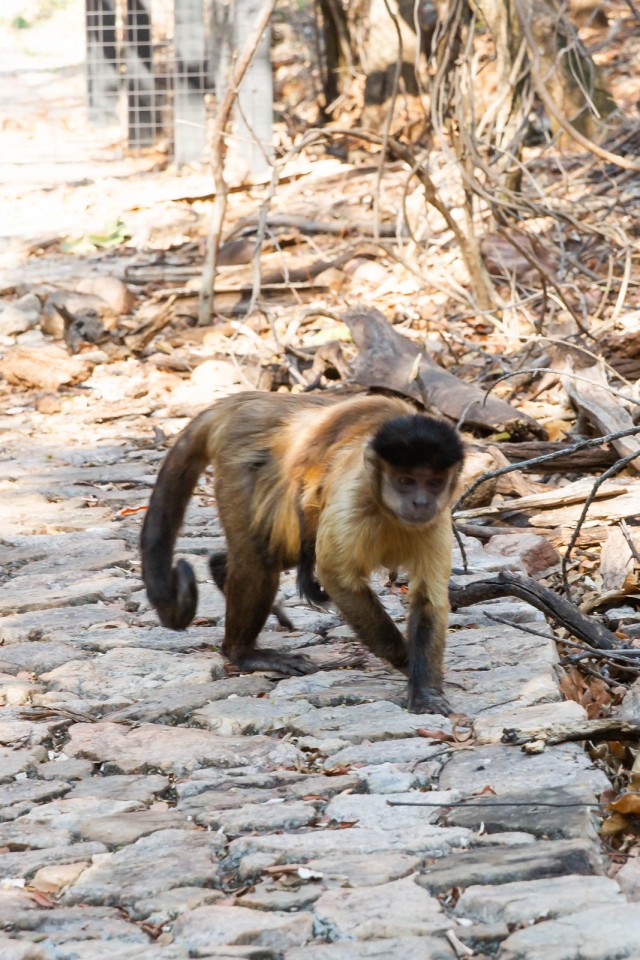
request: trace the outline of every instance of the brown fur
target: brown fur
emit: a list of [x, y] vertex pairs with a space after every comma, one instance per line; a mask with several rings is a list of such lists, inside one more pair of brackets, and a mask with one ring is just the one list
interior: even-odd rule
[[[186, 627], [196, 612], [197, 594], [194, 574], [183, 559], [172, 569], [173, 546], [188, 502], [201, 471], [209, 464], [214, 466], [216, 500], [228, 547], [227, 557], [217, 558], [216, 582], [224, 588], [227, 604], [223, 654], [245, 669], [279, 668], [285, 672], [307, 672], [311, 667], [304, 659], [256, 649], [256, 639], [274, 603], [281, 569], [306, 564], [307, 583], [315, 560], [320, 583], [369, 649], [409, 673], [409, 707], [414, 710], [442, 711], [448, 709], [442, 693], [443, 656], [447, 622], [451, 545], [450, 505], [460, 464], [435, 471], [443, 486], [433, 497], [433, 518], [426, 523], [405, 523], [387, 503], [382, 489], [399, 473], [432, 477], [429, 464], [410, 470], [399, 470], [371, 452], [370, 441], [382, 425], [399, 417], [415, 417], [416, 410], [402, 400], [376, 396], [338, 400], [324, 396], [307, 396], [248, 392], [226, 398], [196, 418], [183, 431], [162, 465], [142, 531], [143, 575], [150, 599], [165, 625], [179, 629]], [[409, 630], [407, 643], [368, 585], [369, 574], [378, 567], [397, 569], [401, 565], [411, 574]]]

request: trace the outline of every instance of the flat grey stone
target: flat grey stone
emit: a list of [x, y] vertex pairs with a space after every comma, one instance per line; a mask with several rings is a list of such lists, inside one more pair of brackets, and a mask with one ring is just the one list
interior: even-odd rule
[[[488, 836], [510, 831], [521, 831], [540, 838], [553, 839], [584, 837], [595, 841], [597, 837], [597, 823], [595, 815], [598, 809], [594, 800], [593, 791], [575, 785], [570, 787], [544, 790], [530, 789], [526, 792], [514, 794], [500, 794], [499, 798], [489, 795], [474, 798], [474, 805], [453, 807], [446, 810], [446, 823], [477, 830], [483, 825]], [[514, 801], [514, 806], [509, 805], [510, 800]]]
[[283, 960], [428, 960], [456, 960], [456, 954], [446, 940], [428, 936], [420, 937], [405, 936], [391, 939], [379, 939], [361, 942], [350, 941], [327, 944], [315, 943], [307, 947], [295, 948], [285, 952]]
[[414, 764], [428, 760], [443, 753], [443, 744], [432, 741], [418, 736], [351, 745], [335, 752], [322, 764], [325, 770], [330, 771], [351, 766], [368, 766], [380, 764], [408, 762]]
[[224, 662], [222, 657], [216, 654], [189, 656], [139, 648], [119, 648], [87, 659], [73, 660], [42, 676], [42, 680], [52, 689], [69, 691], [83, 697], [105, 700], [120, 697], [138, 697], [153, 690], [161, 691], [169, 697], [174, 687], [180, 688], [186, 682], [209, 682], [212, 678], [224, 676]]
[[78, 642], [85, 648], [101, 652], [131, 647], [165, 651], [169, 653], [183, 653], [200, 648], [203, 644], [212, 642], [212, 630], [192, 627], [184, 631], [175, 631], [159, 626], [157, 622], [149, 626], [98, 624], [94, 625], [78, 638]]
[[283, 680], [278, 684], [272, 695], [272, 699], [296, 700], [305, 700], [315, 706], [337, 706], [385, 700], [400, 704], [406, 701], [406, 679], [394, 670], [389, 678], [377, 678], [365, 672], [356, 670], [322, 671], [302, 677], [295, 677]]
[[334, 854], [309, 860], [306, 866], [311, 870], [322, 874], [322, 882], [327, 886], [339, 886], [360, 887], [375, 886], [408, 876], [416, 871], [421, 862], [421, 857], [400, 853], [386, 851], [380, 854], [352, 854], [340, 855]]
[[506, 704], [515, 708], [561, 700], [554, 667], [544, 664], [533, 667], [529, 664], [524, 663], [519, 665], [499, 666], [487, 671], [470, 671], [467, 666], [459, 671], [450, 670], [445, 677], [445, 691], [456, 712], [462, 712], [475, 717], [486, 711]]
[[290, 915], [282, 913], [267, 913], [238, 906], [220, 906], [212, 905], [197, 908], [176, 921], [173, 928], [175, 944], [187, 946], [195, 957], [205, 957], [215, 946], [242, 944], [271, 947], [281, 951], [305, 942], [312, 937], [312, 918], [310, 913], [302, 912]]
[[169, 778], [161, 775], [122, 775], [100, 776], [96, 775], [85, 779], [73, 786], [70, 798], [92, 798], [99, 801], [109, 800], [132, 801], [143, 804], [152, 802], [155, 798], [169, 787], [170, 782]]
[[[475, 671], [489, 671], [502, 666], [518, 666], [525, 663], [536, 669], [543, 665], [556, 666], [559, 660], [554, 637], [541, 638], [515, 626], [499, 623], [495, 623], [487, 627], [458, 630], [449, 633], [447, 645], [447, 667], [452, 670], [467, 669], [472, 664]], [[474, 605], [473, 610], [484, 608], [484, 604]], [[530, 610], [534, 609], [526, 606]]]
[[225, 897], [222, 891], [204, 887], [184, 886], [160, 892], [154, 897], [144, 898], [136, 902], [129, 910], [131, 917], [137, 920], [144, 920], [148, 923], [163, 925], [188, 912], [202, 905], [214, 902]]
[[576, 744], [563, 744], [541, 754], [532, 755], [505, 745], [496, 744], [454, 754], [443, 769], [439, 785], [443, 789], [454, 788], [463, 783], [467, 795], [480, 792], [485, 786], [492, 786], [497, 796], [527, 792], [533, 783], [537, 791], [552, 788], [578, 785], [599, 792], [607, 788], [609, 783], [604, 774], [592, 764], [580, 746]]
[[113, 853], [102, 854], [94, 857], [92, 865], [84, 871], [77, 882], [64, 894], [64, 902], [68, 904], [84, 903], [110, 905], [129, 905], [141, 899], [155, 896], [171, 888], [188, 885], [211, 886], [219, 878], [217, 856], [225, 840], [220, 836], [196, 830], [175, 830], [159, 830]]
[[86, 819], [76, 832], [82, 839], [99, 841], [110, 847], [120, 847], [157, 831], [175, 829], [196, 829], [194, 824], [189, 823], [182, 814], [172, 809], [154, 809], [120, 813], [109, 816], [100, 816]]
[[268, 911], [285, 911], [290, 912], [304, 910], [310, 907], [326, 889], [324, 882], [312, 881], [307, 881], [296, 887], [280, 887], [270, 879], [261, 883], [255, 884], [250, 892], [241, 896], [238, 900], [238, 905], [257, 910]]
[[524, 881], [519, 881], [498, 885], [471, 885], [463, 892], [454, 910], [456, 916], [469, 918], [484, 923], [504, 922], [514, 925], [526, 924], [581, 911], [587, 903], [590, 908], [608, 905], [616, 905], [624, 902], [620, 889], [615, 881], [602, 876], [579, 876], [571, 875]]
[[5, 747], [0, 747], [0, 784], [10, 781], [20, 774], [34, 772], [40, 763], [47, 759], [47, 752], [41, 745], [26, 749], [12, 749]]
[[88, 628], [100, 623], [104, 624], [118, 620], [130, 622], [132, 615], [124, 614], [121, 609], [101, 603], [88, 603], [77, 606], [63, 606], [57, 609], [36, 609], [30, 612], [0, 617], [0, 639], [6, 644], [35, 640], [57, 639], [62, 640], [79, 640]]
[[282, 766], [295, 766], [299, 753], [292, 744], [263, 737], [255, 737], [250, 740], [242, 737], [222, 737], [208, 731], [181, 727], [158, 727], [151, 724], [144, 724], [135, 729], [108, 722], [97, 724], [76, 724], [69, 729], [70, 742], [64, 747], [67, 754], [90, 759], [106, 764], [108, 770], [121, 773], [143, 773], [160, 771], [184, 776], [198, 767], [231, 767], [256, 766], [259, 770]]
[[[308, 803], [293, 806], [291, 801], [311, 798], [327, 799], [343, 790], [358, 789], [359, 782], [356, 776], [318, 777], [306, 777], [286, 771], [290, 776], [243, 777], [220, 774], [202, 781], [191, 780], [177, 787], [179, 798], [177, 808], [185, 815], [192, 816], [197, 823], [215, 829], [222, 825], [232, 833], [245, 831], [243, 824], [247, 822], [247, 811], [257, 807], [261, 823], [277, 823], [279, 819], [292, 817], [301, 826], [312, 821], [316, 815]], [[278, 814], [276, 807], [286, 800], [287, 809]], [[230, 824], [239, 829], [232, 829]]]
[[435, 895], [454, 887], [467, 887], [473, 884], [505, 884], [513, 881], [555, 877], [568, 874], [589, 875], [600, 872], [601, 866], [596, 848], [589, 842], [584, 840], [559, 840], [513, 847], [487, 846], [474, 850], [457, 852], [455, 856], [427, 863], [416, 881]]
[[404, 801], [409, 804], [418, 804], [422, 801], [429, 801], [434, 807], [410, 806], [393, 806], [387, 803], [386, 797], [382, 795], [342, 795], [331, 800], [323, 812], [333, 822], [356, 821], [361, 828], [390, 829], [399, 829], [408, 830], [413, 827], [435, 822], [442, 812], [441, 808], [434, 805], [440, 803], [444, 806], [449, 802], [457, 800], [460, 794], [456, 791], [420, 793], [416, 791], [394, 795], [393, 801]]
[[[30, 779], [16, 780], [0, 785], [0, 809], [7, 812], [9, 808], [20, 807], [20, 814], [25, 813], [39, 802], [46, 802], [63, 796], [71, 789], [71, 785], [63, 781], [46, 781]], [[0, 819], [7, 819], [1, 815]]]
[[208, 823], [212, 829], [220, 829], [230, 837], [251, 832], [259, 833], [282, 830], [295, 830], [313, 823], [319, 816], [312, 803], [305, 803], [301, 801], [284, 802], [276, 798], [259, 803], [248, 803], [234, 809], [229, 809], [209, 816]]
[[303, 701], [292, 704], [285, 701], [274, 702], [269, 698], [233, 697], [232, 699], [220, 700], [205, 706], [194, 713], [193, 718], [194, 723], [225, 736], [236, 736], [242, 734], [269, 734], [281, 731], [287, 731], [295, 727], [294, 721], [301, 715], [314, 709], [311, 705]]
[[88, 655], [78, 649], [75, 645], [58, 641], [34, 641], [7, 645], [2, 648], [1, 656], [2, 662], [2, 669], [17, 673], [21, 670], [26, 670], [37, 675], [50, 671], [71, 660]]
[[418, 779], [414, 773], [402, 768], [398, 765], [390, 763], [382, 763], [382, 764], [363, 767], [355, 770], [360, 781], [365, 784], [368, 792], [374, 794], [403, 793], [418, 785]]
[[16, 877], [30, 879], [40, 869], [55, 864], [69, 864], [90, 860], [93, 855], [107, 852], [103, 844], [95, 842], [79, 842], [71, 844], [64, 844], [61, 840], [62, 831], [56, 831], [55, 836], [58, 845], [40, 850], [23, 850], [0, 854], [0, 877]]
[[615, 878], [623, 891], [625, 896], [629, 901], [636, 902], [640, 901], [640, 858], [636, 855], [627, 859], [626, 863], [622, 865]]
[[254, 854], [266, 854], [270, 863], [306, 862], [313, 859], [326, 857], [369, 854], [400, 853], [438, 857], [444, 857], [454, 849], [468, 846], [471, 834], [458, 828], [440, 828], [426, 823], [407, 830], [381, 830], [355, 827], [351, 829], [316, 831], [286, 835], [268, 835], [238, 838], [230, 843], [229, 852], [232, 862], [237, 863]]
[[558, 919], [540, 923], [515, 932], [504, 941], [499, 955], [501, 960], [588, 960], [635, 960], [640, 954], [640, 912], [635, 904], [589, 908]]
[[452, 926], [452, 922], [443, 912], [439, 901], [414, 882], [411, 876], [377, 886], [374, 891], [370, 888], [348, 890], [342, 889], [326, 891], [313, 905], [316, 932], [321, 932], [325, 940], [367, 940], [408, 936], [423, 936], [447, 930]]
[[124, 920], [117, 910], [87, 906], [79, 907], [58, 906], [55, 910], [45, 909], [29, 910], [16, 914], [12, 925], [14, 930], [19, 931], [23, 934], [36, 934], [38, 938], [52, 944], [63, 944], [67, 941], [101, 940], [110, 941], [115, 946], [118, 941], [147, 944], [149, 939], [139, 927]]
[[50, 950], [45, 946], [12, 939], [0, 933], [0, 956], [5, 960], [52, 960], [52, 956]]
[[568, 700], [555, 703], [542, 703], [532, 706], [502, 708], [485, 712], [474, 720], [474, 732], [478, 743], [500, 743], [505, 729], [517, 729], [523, 733], [535, 732], [546, 724], [560, 724], [587, 720], [586, 710], [574, 701]]
[[12, 579], [10, 583], [0, 585], [0, 614], [26, 612], [54, 607], [63, 607], [109, 600], [128, 595], [134, 587], [135, 582], [123, 576], [112, 575], [107, 576], [99, 572], [82, 575], [75, 571], [50, 581], [44, 580], [40, 574], [18, 576]]
[[128, 705], [109, 715], [109, 719], [113, 722], [131, 721], [144, 722], [165, 722], [170, 719], [180, 721], [193, 716], [196, 710], [206, 704], [233, 696], [243, 699], [272, 691], [273, 683], [268, 678], [256, 675], [223, 679], [205, 683], [196, 683], [186, 682], [171, 690], [171, 696], [153, 695], [135, 703]]
[[55, 780], [63, 777], [66, 781], [76, 781], [86, 777], [91, 777], [93, 772], [94, 765], [88, 761], [69, 759], [64, 754], [59, 757], [41, 764], [37, 768], [38, 777], [44, 780]]
[[410, 714], [394, 703], [383, 701], [349, 706], [320, 708], [302, 715], [290, 723], [294, 732], [303, 736], [325, 737], [334, 733], [339, 733], [340, 737], [354, 743], [405, 738], [416, 734], [417, 729], [428, 727], [449, 732], [451, 728], [450, 721], [442, 716], [430, 714]]

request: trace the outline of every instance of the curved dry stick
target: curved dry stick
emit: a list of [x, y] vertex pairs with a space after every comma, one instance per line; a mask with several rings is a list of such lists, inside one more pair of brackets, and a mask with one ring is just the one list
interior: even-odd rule
[[223, 142], [225, 130], [242, 80], [253, 59], [262, 36], [268, 24], [274, 9], [276, 0], [265, 0], [259, 12], [253, 29], [238, 60], [232, 70], [224, 97], [218, 108], [211, 144], [211, 162], [216, 194], [211, 222], [207, 237], [198, 310], [198, 323], [203, 326], [211, 322], [213, 304], [213, 294], [216, 272], [217, 258], [227, 202], [227, 186], [224, 174]]
[[571, 591], [568, 579], [568, 566], [571, 552], [576, 543], [581, 529], [591, 505], [594, 501], [597, 491], [604, 481], [615, 475], [640, 455], [640, 450], [636, 450], [620, 459], [603, 473], [595, 482], [585, 503], [562, 560], [562, 575], [564, 591], [568, 599], [571, 600]]
[[619, 439], [640, 434], [640, 424], [617, 432], [611, 434], [578, 442], [570, 446], [536, 457], [510, 464], [482, 474], [462, 493], [452, 508], [454, 513], [458, 510], [466, 499], [484, 482], [514, 471], [548, 462], [581, 450], [594, 448]]
[[537, 47], [528, 22], [528, 13], [523, 8], [521, 0], [515, 0], [516, 7], [531, 56], [531, 75], [534, 86], [545, 107], [566, 133], [574, 140], [591, 153], [606, 161], [626, 170], [640, 172], [640, 164], [606, 150], [585, 136], [570, 123], [557, 107], [540, 76], [540, 58]]

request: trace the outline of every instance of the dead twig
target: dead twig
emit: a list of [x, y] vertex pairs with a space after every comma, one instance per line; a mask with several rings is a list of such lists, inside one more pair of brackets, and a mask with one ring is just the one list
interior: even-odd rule
[[224, 174], [223, 143], [227, 124], [243, 78], [252, 60], [275, 7], [275, 0], [265, 0], [259, 12], [250, 35], [240, 56], [232, 69], [224, 97], [218, 108], [211, 144], [211, 162], [216, 194], [210, 227], [208, 231], [203, 269], [198, 312], [198, 323], [203, 326], [211, 322], [213, 307], [213, 295], [216, 273], [217, 257], [227, 203], [227, 185]]
[[613, 741], [637, 741], [640, 736], [640, 721], [628, 721], [615, 718], [600, 719], [568, 722], [564, 723], [550, 724], [533, 731], [522, 732], [516, 728], [505, 728], [501, 738], [502, 742], [517, 745], [521, 745], [534, 741], [542, 740], [546, 745], [555, 745], [560, 743], [587, 740], [595, 743]]

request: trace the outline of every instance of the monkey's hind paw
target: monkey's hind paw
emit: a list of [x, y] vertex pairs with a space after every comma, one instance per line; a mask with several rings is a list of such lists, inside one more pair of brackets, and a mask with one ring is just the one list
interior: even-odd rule
[[318, 668], [310, 659], [303, 655], [286, 654], [273, 650], [257, 650], [245, 655], [230, 658], [235, 665], [242, 670], [247, 672], [266, 671], [288, 677], [304, 675], [317, 672]]
[[426, 689], [420, 691], [410, 691], [408, 701], [407, 708], [409, 712], [418, 714], [423, 713], [436, 714], [447, 716], [453, 711], [443, 693], [436, 690]]

